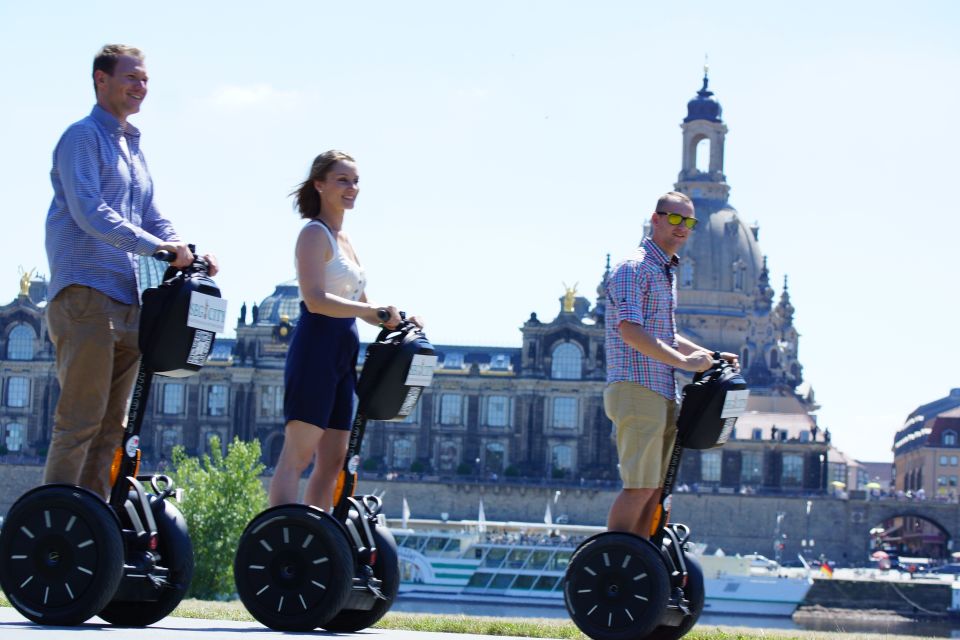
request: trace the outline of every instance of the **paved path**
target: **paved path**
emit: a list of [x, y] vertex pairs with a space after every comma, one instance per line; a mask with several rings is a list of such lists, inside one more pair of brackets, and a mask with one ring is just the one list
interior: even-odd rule
[[219, 640], [223, 638], [243, 638], [247, 640], [270, 640], [300, 636], [312, 636], [342, 639], [387, 640], [483, 640], [491, 638], [498, 640], [519, 640], [506, 636], [489, 636], [376, 629], [370, 629], [351, 634], [330, 634], [320, 631], [309, 633], [294, 633], [273, 631], [257, 623], [168, 617], [152, 626], [136, 630], [109, 626], [96, 618], [79, 627], [49, 627], [34, 624], [9, 607], [0, 607], [0, 637], [4, 640], [35, 640], [40, 638], [57, 639], [66, 638], [73, 639], [124, 640], [135, 637], [139, 640]]

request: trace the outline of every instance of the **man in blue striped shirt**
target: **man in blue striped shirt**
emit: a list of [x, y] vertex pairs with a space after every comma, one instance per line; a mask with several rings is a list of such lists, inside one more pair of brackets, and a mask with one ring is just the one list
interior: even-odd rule
[[[175, 254], [174, 266], [186, 267], [194, 260], [191, 251], [154, 205], [153, 186], [139, 142], [141, 132], [126, 121], [128, 116], [137, 113], [147, 93], [148, 78], [141, 50], [124, 45], [105, 45], [95, 58], [92, 72], [97, 101], [90, 115], [67, 128], [54, 151], [51, 179], [55, 194], [46, 220], [46, 245], [51, 275], [47, 313], [48, 331], [56, 350], [57, 377], [61, 387], [43, 481], [79, 484], [105, 497], [109, 494], [110, 465], [114, 450], [120, 443], [130, 394], [138, 366], [139, 284], [138, 257], [165, 250]], [[210, 256], [212, 273], [216, 272], [216, 261]]]

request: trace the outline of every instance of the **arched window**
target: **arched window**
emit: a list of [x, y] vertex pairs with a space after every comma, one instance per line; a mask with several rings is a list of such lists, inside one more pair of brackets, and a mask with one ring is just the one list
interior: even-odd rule
[[748, 346], [744, 346], [741, 356], [741, 360], [740, 365], [742, 370], [746, 371], [749, 367], [749, 363], [750, 351]]
[[710, 165], [710, 139], [705, 137], [696, 142], [695, 158], [696, 168], [699, 173], [708, 173]]
[[413, 461], [413, 443], [408, 439], [398, 439], [393, 441], [392, 445], [392, 458], [391, 463], [393, 468], [406, 470], [410, 467]]
[[551, 457], [552, 466], [554, 469], [565, 470], [571, 470], [573, 467], [573, 452], [572, 447], [565, 445], [556, 445], [552, 448]]
[[25, 438], [25, 434], [26, 430], [24, 425], [19, 423], [11, 423], [6, 426], [4, 443], [8, 451], [13, 452], [22, 450]]
[[484, 455], [484, 471], [488, 473], [502, 473], [504, 467], [505, 457], [505, 449], [504, 445], [498, 442], [491, 442], [486, 444]]
[[686, 256], [681, 262], [679, 270], [679, 287], [685, 289], [693, 288], [694, 278], [694, 265], [693, 260]]
[[551, 376], [554, 379], [562, 379], [579, 380], [582, 376], [582, 362], [583, 356], [579, 347], [575, 344], [571, 342], [564, 342], [554, 348], [552, 353]]
[[772, 348], [769, 353], [769, 365], [771, 369], [776, 369], [780, 367], [779, 360], [779, 354], [776, 348]]
[[7, 359], [12, 360], [32, 360], [34, 356], [34, 348], [36, 335], [32, 327], [22, 323], [15, 326], [8, 335], [7, 348]]
[[957, 446], [957, 433], [951, 430], [943, 431], [942, 438], [942, 446]]
[[459, 449], [457, 443], [451, 440], [446, 440], [441, 442], [439, 446], [438, 467], [440, 471], [450, 472], [454, 471], [459, 463]]

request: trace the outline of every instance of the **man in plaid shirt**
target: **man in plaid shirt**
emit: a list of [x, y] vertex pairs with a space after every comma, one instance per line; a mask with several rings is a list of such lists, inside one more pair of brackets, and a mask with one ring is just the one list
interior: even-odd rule
[[[674, 312], [677, 299], [674, 271], [678, 263], [677, 254], [697, 224], [692, 201], [685, 194], [670, 192], [661, 197], [651, 218], [652, 237], [644, 238], [635, 255], [619, 263], [612, 272], [607, 285], [607, 313], [605, 343], [607, 367], [607, 386], [604, 392], [604, 405], [607, 416], [614, 422], [623, 489], [614, 502], [608, 516], [607, 529], [630, 532], [645, 538], [649, 537], [662, 490], [665, 472], [676, 437], [677, 393], [674, 370], [679, 369], [692, 372], [705, 371], [713, 364], [712, 352], [677, 334]], [[723, 358], [736, 363], [736, 354], [722, 353]]]

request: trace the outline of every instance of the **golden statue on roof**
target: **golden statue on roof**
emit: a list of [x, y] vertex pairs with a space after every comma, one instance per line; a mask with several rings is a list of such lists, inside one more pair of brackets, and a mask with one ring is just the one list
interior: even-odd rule
[[567, 286], [565, 282], [563, 284], [565, 291], [562, 308], [563, 312], [570, 313], [574, 313], [574, 306], [578, 282], [574, 284], [572, 288]]
[[20, 287], [20, 291], [19, 295], [24, 297], [29, 295], [29, 288], [31, 280], [36, 270], [35, 268], [28, 271], [21, 266], [19, 266], [20, 280], [19, 279]]

